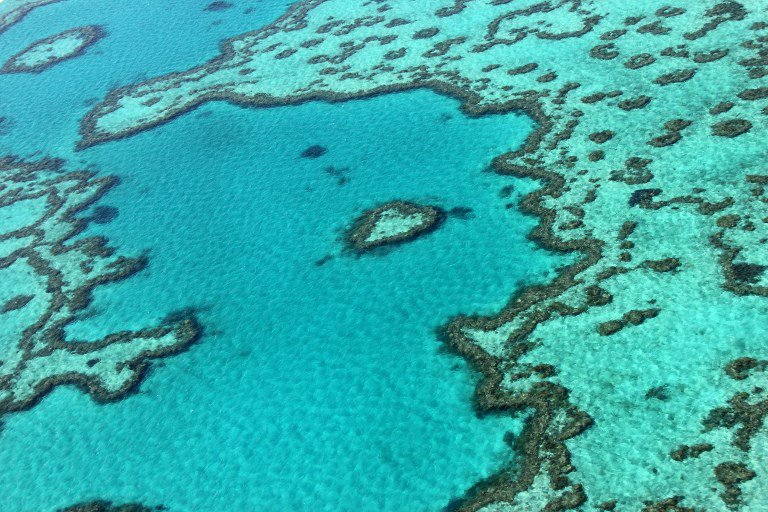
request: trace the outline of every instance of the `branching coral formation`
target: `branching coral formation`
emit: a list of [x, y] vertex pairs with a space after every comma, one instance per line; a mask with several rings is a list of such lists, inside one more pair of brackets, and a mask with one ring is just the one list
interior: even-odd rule
[[[468, 115], [524, 110], [538, 122], [538, 129], [521, 149], [495, 158], [495, 171], [540, 179], [543, 187], [524, 199], [522, 207], [542, 220], [532, 237], [549, 250], [581, 252], [582, 257], [549, 285], [524, 290], [494, 317], [460, 316], [441, 329], [446, 343], [483, 373], [474, 398], [479, 414], [531, 413], [524, 432], [516, 442], [520, 462], [469, 489], [457, 508], [484, 511], [596, 509], [629, 511], [758, 510], [766, 498], [765, 430], [752, 406], [765, 373], [755, 372], [752, 392], [736, 391], [723, 366], [742, 357], [767, 358], [768, 280], [768, 168], [764, 150], [768, 134], [768, 8], [760, 0], [691, 2], [595, 0], [425, 0], [421, 2], [306, 0], [268, 27], [224, 41], [220, 56], [196, 68], [117, 89], [95, 106], [82, 122], [80, 150], [155, 127], [210, 101], [222, 100], [249, 106], [278, 106], [319, 99], [337, 101], [414, 88], [429, 88], [461, 99]], [[749, 443], [733, 446], [722, 428], [749, 432]]]
[[89, 221], [76, 215], [92, 205], [117, 182], [112, 177], [99, 177], [89, 171], [67, 172], [61, 160], [47, 159], [28, 161], [7, 157], [0, 159], [0, 280], [0, 318], [2, 322], [0, 362], [0, 415], [29, 408], [57, 386], [65, 384], [75, 385], [100, 402], [119, 400], [136, 388], [153, 359], [178, 353], [195, 341], [201, 332], [194, 317], [179, 318], [160, 326], [141, 330], [116, 332], [98, 340], [69, 340], [64, 329], [90, 304], [94, 287], [128, 278], [146, 266], [148, 258], [119, 256], [103, 237], [78, 237]]

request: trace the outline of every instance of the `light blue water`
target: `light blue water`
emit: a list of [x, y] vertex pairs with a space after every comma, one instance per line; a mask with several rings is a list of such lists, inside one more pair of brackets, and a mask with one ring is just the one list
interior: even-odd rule
[[[92, 2], [69, 0], [40, 10], [6, 34], [18, 46], [75, 25], [104, 23], [111, 35], [85, 56], [59, 65], [40, 75], [0, 77], [0, 114], [12, 117], [16, 126], [0, 140], [3, 152], [28, 154], [36, 150], [75, 159], [121, 177], [123, 183], [100, 202], [118, 207], [121, 214], [112, 224], [91, 226], [89, 234], [104, 234], [128, 254], [150, 248], [150, 269], [127, 281], [98, 290], [90, 316], [69, 329], [70, 336], [91, 339], [119, 329], [145, 327], [180, 307], [199, 306], [207, 335], [187, 353], [164, 361], [143, 384], [141, 393], [118, 404], [98, 406], [76, 391], [60, 388], [32, 411], [9, 417], [0, 436], [0, 510], [40, 511], [95, 497], [168, 505], [172, 511], [320, 510], [397, 511], [438, 510], [467, 487], [509, 461], [510, 451], [502, 439], [504, 431], [520, 431], [519, 419], [474, 417], [470, 402], [474, 381], [461, 359], [441, 353], [433, 330], [457, 312], [495, 312], [520, 284], [550, 279], [561, 260], [535, 248], [525, 237], [536, 221], [507, 206], [536, 185], [484, 172], [493, 156], [519, 146], [533, 127], [527, 118], [511, 115], [469, 119], [459, 113], [457, 101], [422, 90], [333, 105], [317, 103], [258, 111], [214, 103], [148, 133], [72, 155], [77, 125], [87, 98], [103, 96], [112, 83], [187, 67], [216, 53], [216, 40], [272, 20], [282, 12], [284, 2], [254, 2], [259, 10], [246, 22], [242, 4], [224, 13], [202, 13], [205, 2]], [[473, 219], [451, 219], [433, 234], [383, 255], [355, 258], [341, 254], [339, 234], [363, 210], [395, 198], [473, 209]], [[297, 157], [312, 143], [328, 147], [328, 153], [315, 161]], [[345, 168], [346, 184], [323, 170], [327, 167]], [[512, 183], [517, 189], [511, 198], [499, 198], [499, 189]], [[322, 267], [314, 263], [327, 254], [335, 256]]]

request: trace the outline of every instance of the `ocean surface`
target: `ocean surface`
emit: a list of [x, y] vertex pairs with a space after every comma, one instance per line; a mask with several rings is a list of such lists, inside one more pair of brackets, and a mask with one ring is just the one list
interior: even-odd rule
[[[0, 75], [0, 115], [9, 120], [0, 136], [0, 152], [28, 157], [46, 155], [68, 159], [68, 169], [89, 168], [122, 181], [96, 204], [117, 208], [118, 215], [109, 223], [92, 223], [82, 236], [103, 235], [124, 255], [149, 254], [149, 267], [129, 280], [97, 288], [92, 305], [67, 329], [68, 339], [85, 343], [115, 331], [156, 324], [168, 315], [192, 307], [204, 327], [204, 336], [184, 354], [157, 361], [137, 393], [115, 404], [99, 405], [73, 387], [58, 388], [33, 409], [5, 417], [0, 435], [0, 511], [41, 512], [96, 498], [167, 506], [170, 511], [440, 511], [477, 481], [516, 461], [508, 444], [522, 428], [524, 417], [476, 417], [470, 400], [477, 378], [464, 361], [442, 349], [435, 330], [459, 313], [493, 314], [522, 286], [550, 281], [571, 259], [544, 251], [526, 238], [537, 221], [519, 210], [519, 197], [536, 189], [538, 183], [499, 175], [488, 170], [492, 157], [519, 147], [536, 126], [528, 116], [511, 114], [470, 118], [459, 112], [459, 101], [423, 89], [334, 104], [320, 102], [253, 110], [224, 103], [209, 103], [165, 125], [130, 138], [75, 153], [79, 122], [94, 102], [116, 86], [189, 67], [217, 55], [219, 40], [266, 24], [283, 14], [287, 1], [238, 2], [232, 9], [207, 13], [204, 1], [69, 0], [37, 9], [2, 35], [0, 62], [36, 40], [80, 25], [101, 24], [109, 35], [82, 55], [37, 74]], [[343, 251], [343, 231], [365, 210], [397, 198], [432, 204], [454, 212], [440, 229], [409, 244], [358, 257]], [[328, 148], [319, 158], [302, 158], [300, 153], [314, 144]]]

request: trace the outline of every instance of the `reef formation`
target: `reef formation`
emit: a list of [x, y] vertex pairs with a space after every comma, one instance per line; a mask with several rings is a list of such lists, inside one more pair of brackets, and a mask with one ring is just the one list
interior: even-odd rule
[[118, 180], [108, 176], [98, 176], [92, 171], [66, 171], [63, 161], [56, 159], [24, 160], [12, 157], [0, 158], [0, 317], [2, 323], [0, 361], [0, 416], [30, 408], [58, 385], [74, 385], [100, 402], [116, 401], [135, 391], [153, 360], [183, 351], [200, 336], [201, 329], [193, 315], [175, 318], [155, 327], [134, 331], [115, 332], [97, 340], [68, 339], [65, 328], [90, 306], [94, 287], [128, 278], [145, 267], [148, 261], [146, 256], [130, 257], [118, 255], [102, 236], [80, 236], [90, 220], [76, 216], [97, 202]]
[[447, 215], [440, 207], [416, 204], [408, 201], [397, 200], [388, 202], [364, 212], [353, 224], [345, 235], [346, 247], [356, 253], [361, 254], [372, 250], [376, 248], [409, 242], [435, 230], [443, 223]]
[[77, 27], [37, 41], [33, 43], [10, 58], [0, 69], [0, 73], [39, 73], [62, 61], [82, 55], [88, 48], [104, 37], [106, 33], [101, 27], [93, 25]]
[[582, 256], [548, 285], [522, 290], [495, 316], [460, 315], [440, 330], [447, 345], [472, 363], [482, 376], [474, 397], [478, 414], [531, 414], [517, 442], [518, 462], [472, 487], [454, 508], [469, 511], [565, 510], [678, 511], [758, 510], [768, 497], [764, 408], [765, 373], [756, 370], [743, 380], [730, 377], [745, 361], [768, 359], [765, 328], [768, 323], [768, 196], [764, 142], [768, 137], [768, 9], [762, 1], [693, 2], [593, 0], [494, 0], [361, 1], [309, 0], [297, 3], [273, 25], [223, 41], [220, 56], [197, 67], [114, 90], [82, 120], [80, 149], [148, 130], [210, 101], [227, 101], [248, 106], [278, 106], [313, 100], [338, 101], [415, 88], [427, 88], [461, 99], [469, 116], [525, 110], [539, 125], [523, 148], [494, 158], [494, 171], [542, 180], [542, 188], [524, 198], [522, 207], [542, 220], [530, 237], [552, 251], [578, 251]]
[[0, 35], [13, 25], [19, 22], [28, 14], [33, 10], [39, 7], [63, 0], [2, 0], [0, 3]]

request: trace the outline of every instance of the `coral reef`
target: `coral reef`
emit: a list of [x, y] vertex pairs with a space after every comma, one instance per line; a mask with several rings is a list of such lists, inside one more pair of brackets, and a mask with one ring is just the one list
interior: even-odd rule
[[101, 27], [93, 25], [74, 28], [35, 42], [11, 57], [0, 69], [0, 73], [39, 73], [64, 60], [71, 59], [83, 54], [88, 48], [107, 35]]
[[[509, 467], [472, 487], [454, 508], [467, 511], [562, 510], [596, 506], [606, 510], [729, 510], [765, 501], [763, 463], [752, 460], [764, 456], [765, 436], [747, 397], [734, 395], [729, 409], [710, 421], [711, 431], [741, 425], [732, 448], [713, 435], [707, 440], [715, 449], [677, 462], [669, 453], [701, 433], [701, 421], [713, 404], [727, 401], [734, 383], [720, 370], [726, 362], [742, 357], [765, 358], [768, 284], [768, 219], [766, 215], [768, 172], [764, 157], [768, 36], [765, 6], [759, 1], [689, 2], [682, 7], [659, 0], [635, 2], [581, 0], [533, 1], [428, 0], [418, 3], [372, 0], [352, 4], [335, 0], [309, 0], [295, 4], [275, 23], [222, 42], [221, 55], [198, 67], [115, 89], [82, 120], [79, 150], [153, 128], [208, 102], [222, 100], [257, 108], [316, 100], [337, 101], [424, 87], [462, 100], [464, 113], [475, 116], [522, 109], [537, 121], [538, 128], [521, 149], [495, 157], [494, 171], [542, 180], [542, 188], [522, 199], [522, 208], [542, 221], [530, 237], [551, 251], [577, 251], [582, 256], [548, 285], [522, 290], [495, 316], [463, 315], [452, 320], [440, 332], [448, 347], [465, 357], [482, 376], [474, 397], [478, 414], [531, 413], [517, 446], [520, 466]], [[664, 399], [644, 400], [651, 389], [662, 389]], [[750, 468], [722, 465], [732, 461]]]
[[103, 237], [78, 237], [89, 223], [76, 215], [91, 206], [117, 182], [115, 178], [98, 176], [90, 171], [65, 171], [62, 160], [46, 159], [31, 161], [6, 156], [0, 160], [0, 280], [0, 319], [3, 325], [0, 359], [0, 416], [31, 407], [58, 385], [74, 385], [101, 402], [118, 401], [136, 389], [153, 359], [172, 355], [184, 350], [200, 336], [201, 329], [193, 315], [176, 318], [159, 326], [136, 331], [116, 332], [98, 340], [67, 339], [66, 328], [89, 305], [94, 287], [128, 278], [148, 265], [146, 256], [132, 257], [118, 255]]
[[347, 248], [354, 252], [359, 254], [367, 252], [378, 247], [388, 246], [411, 241], [435, 230], [443, 223], [447, 215], [441, 208], [434, 206], [417, 204], [412, 202], [396, 200], [384, 204], [364, 212], [347, 231], [344, 238]]

